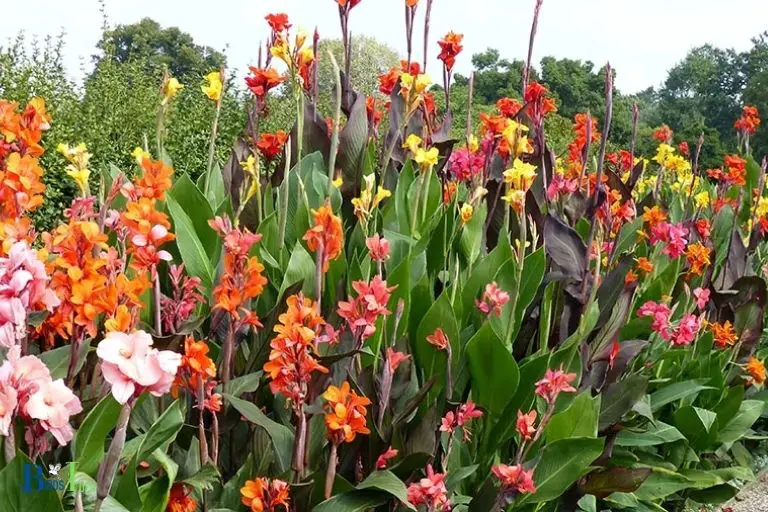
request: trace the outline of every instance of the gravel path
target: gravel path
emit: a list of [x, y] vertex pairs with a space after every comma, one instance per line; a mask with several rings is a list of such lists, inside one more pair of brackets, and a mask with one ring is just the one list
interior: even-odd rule
[[722, 510], [727, 511], [729, 506], [733, 512], [768, 512], [768, 472], [764, 472], [758, 475], [756, 481], [745, 487], [734, 499], [722, 506]]

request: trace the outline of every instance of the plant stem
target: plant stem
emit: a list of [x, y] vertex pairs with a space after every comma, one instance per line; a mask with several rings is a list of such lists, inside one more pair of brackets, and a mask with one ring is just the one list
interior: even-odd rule
[[204, 399], [205, 401], [204, 384], [203, 379], [198, 377], [198, 398], [197, 398], [199, 410], [199, 420], [198, 427], [200, 460], [201, 466], [206, 464], [208, 461], [208, 451], [207, 440], [205, 431], [204, 416]]
[[222, 385], [224, 393], [228, 392], [229, 383], [232, 369], [231, 366], [233, 353], [234, 337], [233, 320], [230, 316], [227, 331], [227, 336], [224, 343], [222, 377]]
[[339, 128], [341, 113], [342, 91], [340, 72], [339, 67], [332, 52], [328, 51], [334, 72], [336, 88], [335, 101], [334, 121], [331, 139], [331, 144], [329, 157], [328, 180], [328, 196], [330, 197], [332, 190], [335, 173], [335, 166], [339, 141]]
[[512, 303], [509, 322], [505, 336], [505, 344], [509, 346], [512, 342], [512, 335], [515, 327], [516, 319], [516, 309], [519, 296], [525, 258], [525, 248], [527, 240], [527, 224], [525, 210], [525, 199], [523, 202], [523, 210], [520, 216], [520, 233], [518, 253], [517, 278], [515, 284], [515, 292], [511, 299]]
[[13, 425], [10, 427], [8, 436], [5, 437], [4, 442], [4, 447], [5, 461], [7, 465], [15, 456], [16, 452], [15, 439], [15, 435]]
[[324, 247], [322, 239], [317, 247], [316, 256], [315, 282], [316, 290], [317, 311], [318, 315], [322, 314], [321, 304], [323, 288], [323, 273]]
[[289, 140], [285, 147], [285, 158], [283, 180], [279, 196], [281, 210], [279, 219], [278, 246], [280, 250], [280, 262], [282, 265], [283, 257], [283, 249], [285, 245], [285, 235], [287, 220], [288, 208], [289, 178], [291, 154], [291, 145]]
[[297, 433], [294, 446], [293, 461], [293, 465], [296, 472], [297, 481], [304, 477], [304, 462], [307, 428], [307, 421], [306, 414], [303, 407], [303, 404], [299, 404], [296, 411], [298, 419]]
[[326, 475], [324, 496], [326, 500], [331, 497], [336, 474], [337, 458], [338, 460], [337, 449], [337, 444], [332, 441], [330, 450], [328, 467]]
[[114, 437], [112, 439], [108, 452], [99, 469], [97, 476], [97, 495], [94, 507], [94, 512], [99, 512], [103, 501], [109, 494], [111, 487], [125, 442], [127, 428], [132, 408], [132, 401], [128, 400], [122, 407], [118, 420]]
[[204, 194], [208, 197], [210, 182], [210, 175], [212, 171], [213, 164], [215, 153], [216, 141], [221, 108], [221, 99], [217, 103], [215, 114], [212, 126], [211, 138], [209, 144], [208, 153], [207, 168], [204, 181]]
[[162, 336], [162, 321], [161, 298], [161, 293], [159, 273], [156, 266], [155, 266], [153, 274], [154, 274], [154, 291], [155, 313], [155, 329], [157, 336]]
[[422, 207], [421, 218], [422, 225], [426, 220], [428, 198], [432, 168], [430, 165], [423, 177], [424, 185], [422, 188], [422, 197], [420, 202]]

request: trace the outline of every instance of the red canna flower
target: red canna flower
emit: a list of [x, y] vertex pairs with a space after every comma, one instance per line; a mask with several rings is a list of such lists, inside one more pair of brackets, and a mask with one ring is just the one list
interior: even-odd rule
[[249, 69], [252, 75], [245, 78], [246, 85], [257, 98], [264, 100], [268, 91], [281, 84], [286, 78], [282, 76], [273, 68], [259, 68], [250, 66]]
[[282, 130], [278, 130], [274, 133], [265, 133], [261, 135], [256, 145], [260, 152], [268, 162], [276, 158], [282, 151], [284, 146], [288, 139], [288, 133]]
[[426, 337], [427, 342], [434, 346], [439, 350], [448, 350], [450, 346], [450, 343], [448, 338], [442, 329], [438, 326], [432, 334]]
[[386, 96], [390, 96], [398, 84], [400, 80], [401, 70], [396, 67], [392, 67], [389, 71], [383, 74], [379, 75], [378, 79], [379, 83], [379, 91]]
[[361, 0], [336, 0], [340, 7], [346, 7], [349, 3], [349, 8], [351, 9], [353, 8], [361, 2]]
[[549, 92], [547, 88], [537, 82], [533, 81], [527, 87], [524, 96], [524, 100], [526, 104], [526, 112], [535, 125], [540, 125], [546, 115], [557, 111], [555, 103], [552, 98], [547, 96]]
[[557, 370], [548, 369], [545, 374], [544, 378], [537, 382], [535, 393], [543, 398], [550, 404], [554, 403], [558, 395], [562, 392], [575, 392], [576, 390], [571, 384], [577, 377], [575, 373], [565, 373], [561, 368]]
[[517, 101], [513, 99], [506, 97], [502, 97], [497, 101], [496, 106], [501, 115], [507, 118], [512, 118], [516, 117], [519, 112], [522, 108], [522, 105]]
[[386, 451], [379, 455], [376, 461], [376, 469], [381, 470], [386, 468], [389, 460], [395, 457], [399, 454], [399, 450], [394, 449], [390, 446]]
[[669, 126], [665, 124], [655, 130], [653, 134], [654, 139], [661, 143], [667, 143], [672, 140], [673, 133]]
[[278, 33], [284, 32], [292, 26], [289, 22], [289, 16], [285, 13], [279, 13], [275, 14], [268, 14], [265, 18], [267, 22], [273, 31], [273, 32]]
[[437, 58], [444, 62], [445, 67], [449, 71], [451, 71], [455, 64], [456, 57], [463, 49], [462, 42], [464, 35], [450, 31], [444, 38], [438, 41], [441, 51]]
[[186, 485], [182, 483], [174, 483], [170, 491], [168, 502], [166, 508], [166, 512], [195, 512], [197, 509], [197, 502], [191, 495], [191, 489]]
[[682, 154], [689, 158], [690, 155], [690, 150], [689, 145], [687, 141], [682, 141], [678, 146], [678, 148]]

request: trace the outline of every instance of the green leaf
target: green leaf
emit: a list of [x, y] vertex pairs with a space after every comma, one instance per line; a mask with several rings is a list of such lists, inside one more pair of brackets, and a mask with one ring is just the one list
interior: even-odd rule
[[519, 288], [519, 293], [517, 299], [517, 305], [515, 311], [515, 317], [514, 328], [512, 332], [511, 341], [515, 341], [520, 330], [523, 318], [527, 309], [532, 302], [543, 280], [546, 268], [546, 259], [544, 248], [542, 247], [525, 257], [522, 275], [522, 279]]
[[[42, 352], [39, 357], [46, 365], [50, 371], [52, 379], [65, 379], [68, 372], [71, 354], [71, 348], [69, 344], [49, 351]], [[89, 338], [82, 342], [78, 348], [75, 369], [75, 375], [79, 372], [83, 365], [89, 352], [90, 346], [92, 340]]]
[[299, 282], [303, 282], [302, 290], [312, 296], [315, 285], [314, 281], [315, 265], [315, 261], [308, 251], [297, 241], [292, 251], [278, 295], [277, 303], [279, 303], [285, 291], [291, 286]]
[[638, 499], [651, 501], [665, 498], [666, 497], [683, 489], [690, 487], [692, 483], [687, 477], [678, 473], [661, 468], [655, 466], [651, 474], [637, 490], [634, 494]]
[[322, 502], [313, 508], [311, 512], [366, 512], [387, 502], [389, 498], [387, 494], [383, 492], [374, 490], [362, 491], [353, 491], [333, 496], [329, 499]]
[[437, 328], [442, 329], [450, 342], [453, 359], [453, 368], [457, 368], [460, 351], [459, 334], [449, 295], [444, 292], [428, 310], [419, 324], [414, 345], [416, 361], [423, 373], [423, 383], [434, 377], [435, 381], [429, 396], [436, 396], [445, 386], [445, 380], [447, 361], [447, 352], [432, 345], [427, 341], [427, 337], [433, 334]]
[[601, 400], [599, 395], [593, 398], [590, 391], [585, 391], [577, 396], [566, 410], [554, 415], [545, 429], [545, 438], [548, 444], [561, 439], [575, 437], [597, 437], [597, 427]]
[[405, 235], [410, 235], [411, 219], [412, 212], [408, 200], [408, 192], [411, 186], [416, 180], [416, 176], [414, 172], [412, 160], [409, 159], [404, 165], [398, 177], [395, 193], [395, 207], [397, 219], [399, 220], [399, 233]]
[[635, 403], [645, 396], [648, 381], [647, 377], [640, 375], [633, 375], [608, 387], [603, 392], [598, 428], [602, 430], [620, 421], [623, 416], [632, 409]]
[[[244, 375], [231, 380], [228, 387], [228, 394], [237, 397], [245, 393], [255, 392], [259, 387], [261, 379], [263, 375], [263, 371], [259, 371]], [[224, 386], [220, 385], [217, 387], [217, 391], [221, 392]]]
[[76, 433], [72, 443], [74, 454], [74, 460], [77, 464], [78, 471], [91, 476], [95, 476], [101, 461], [104, 456], [107, 436], [114, 428], [117, 422], [121, 408], [120, 404], [109, 394], [100, 401], [88, 414]]
[[500, 415], [511, 400], [517, 388], [519, 380], [519, 371], [513, 356], [496, 335], [491, 327], [490, 323], [486, 322], [481, 328], [466, 344], [465, 351], [468, 359], [472, 383], [473, 398], [476, 403], [486, 409], [492, 415]]
[[[94, 509], [97, 492], [97, 482], [90, 476], [84, 473], [78, 471], [73, 479], [73, 483], [68, 484], [73, 485], [80, 490], [83, 502], [83, 509], [89, 511]], [[127, 509], [111, 496], [107, 496], [102, 503], [101, 512], [129, 512]]]
[[222, 488], [216, 487], [211, 494], [211, 504], [218, 507], [241, 510], [241, 499], [240, 490], [244, 485], [246, 481], [252, 478], [252, 472], [254, 471], [252, 454], [249, 454], [242, 466], [238, 470], [236, 474], [230, 478]]
[[480, 259], [463, 288], [462, 291], [462, 326], [475, 308], [475, 299], [479, 297], [485, 285], [492, 281], [493, 277], [505, 264], [512, 256], [512, 252], [509, 243], [501, 242], [485, 257]]
[[157, 477], [141, 488], [142, 504], [142, 512], [165, 512], [170, 494], [171, 488], [175, 480], [178, 469], [178, 465], [161, 449], [157, 449], [152, 454], [155, 460], [159, 462], [163, 470], [161, 476]]
[[649, 424], [649, 429], [644, 432], [635, 432], [628, 430], [622, 430], [618, 435], [616, 439], [616, 445], [619, 446], [629, 447], [652, 446], [669, 443], [685, 439], [685, 437], [678, 429], [671, 425], [659, 421], [654, 424]]
[[764, 402], [756, 400], [744, 400], [741, 404], [737, 413], [725, 426], [721, 428], [717, 437], [717, 442], [729, 445], [743, 437], [747, 431], [761, 415], [765, 405]]
[[635, 244], [637, 239], [637, 232], [643, 227], [643, 221], [642, 217], [639, 217], [630, 223], [624, 225], [620, 231], [614, 252], [614, 257], [618, 257], [625, 252], [630, 250]]
[[703, 450], [713, 442], [717, 431], [717, 416], [714, 412], [701, 408], [689, 406], [685, 406], [677, 410], [673, 415], [675, 424], [681, 432], [685, 435], [692, 447], [699, 450]]
[[[217, 234], [207, 222], [213, 218], [218, 205], [213, 207], [203, 193], [192, 181], [186, 173], [182, 173], [180, 177], [176, 178], [172, 188], [167, 195], [186, 213], [194, 227], [194, 232], [200, 240], [210, 261], [217, 255], [220, 248], [221, 240]], [[221, 184], [223, 190], [223, 180]]]
[[278, 466], [278, 472], [282, 473], [290, 469], [294, 435], [292, 431], [287, 427], [268, 418], [255, 404], [235, 397], [230, 395], [223, 395], [237, 410], [241, 414], [249, 421], [263, 428], [267, 433], [272, 441], [275, 455], [275, 460]]
[[645, 468], [628, 468], [617, 466], [591, 472], [586, 478], [584, 485], [585, 491], [602, 499], [616, 492], [630, 493], [635, 491], [644, 481], [649, 475], [652, 470]]
[[193, 487], [199, 490], [211, 490], [214, 483], [219, 481], [221, 477], [217, 468], [211, 464], [205, 464], [198, 472], [183, 480], [184, 483]]
[[200, 239], [190, 218], [182, 207], [169, 195], [165, 200], [174, 223], [174, 231], [176, 235], [176, 243], [187, 271], [192, 275], [200, 278], [203, 284], [209, 289], [213, 287], [214, 272], [204, 245]]
[[481, 245], [483, 230], [487, 214], [487, 206], [485, 202], [481, 202], [481, 204], [476, 208], [470, 221], [461, 228], [460, 243], [461, 252], [467, 262], [471, 265], [477, 259], [481, 252]]
[[0, 472], [0, 509], [4, 512], [59, 512], [64, 511], [58, 494], [55, 490], [47, 490], [40, 487], [43, 483], [41, 479], [47, 479], [42, 465], [35, 465], [23, 452], [17, 452], [16, 456]]
[[463, 480], [469, 477], [475, 473], [479, 466], [477, 463], [469, 466], [464, 466], [457, 469], [449, 471], [446, 477], [445, 483], [446, 487], [449, 491], [455, 490], [459, 483]]
[[651, 407], [654, 412], [668, 404], [681, 399], [698, 393], [701, 391], [715, 388], [703, 385], [704, 380], [689, 380], [687, 381], [677, 382], [658, 390], [651, 394]]
[[538, 490], [532, 494], [525, 495], [518, 501], [520, 505], [527, 503], [540, 503], [555, 499], [568, 489], [575, 481], [588, 472], [591, 464], [601, 454], [603, 449], [604, 439], [582, 438], [577, 437], [555, 441], [545, 446], [540, 460], [535, 469], [533, 478]]
[[371, 473], [367, 478], [357, 485], [357, 489], [374, 489], [383, 491], [397, 498], [402, 503], [410, 508], [416, 510], [408, 501], [407, 496], [407, 490], [405, 484], [396, 476], [390, 471], [383, 470]]

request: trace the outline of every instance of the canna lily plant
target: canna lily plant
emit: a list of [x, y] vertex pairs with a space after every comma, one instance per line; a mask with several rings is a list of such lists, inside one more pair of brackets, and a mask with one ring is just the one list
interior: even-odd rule
[[[766, 159], [759, 165], [750, 153], [749, 138], [761, 121], [756, 107], [746, 106], [736, 125], [741, 153], [726, 156], [720, 169], [700, 168], [701, 137], [693, 151], [665, 125], [655, 131], [656, 155], [635, 154], [635, 146], [608, 153], [614, 77], [607, 66], [603, 119], [582, 112], [574, 117], [572, 141], [560, 156], [548, 146], [544, 120], [558, 107], [545, 86], [529, 79], [530, 61], [542, 0], [536, 1], [527, 63], [519, 98], [504, 98], [459, 137], [453, 126], [451, 77], [464, 37], [452, 31], [438, 41], [444, 100], [439, 108], [429, 75], [426, 45], [421, 63], [414, 59], [413, 34], [418, 13], [425, 11], [424, 38], [427, 42], [433, 0], [405, 0], [408, 59], [379, 77], [379, 95], [367, 97], [351, 89], [351, 19], [360, 0], [337, 0], [344, 49], [341, 57], [318, 55], [318, 38], [294, 31], [287, 14], [267, 15], [268, 46], [244, 81], [253, 96], [247, 124], [227, 163], [215, 162], [216, 133], [226, 70], [212, 70], [198, 87], [214, 103], [208, 165], [197, 182], [175, 168], [164, 147], [167, 114], [183, 84], [166, 73], [158, 90], [156, 145], [136, 148], [134, 169], [91, 169], [86, 145], [56, 141], [79, 193], [55, 230], [37, 234], [29, 216], [43, 201], [42, 141], [52, 120], [41, 97], [24, 107], [0, 100], [0, 311], [0, 436], [3, 444], [0, 491], [3, 510], [290, 511], [420, 510], [427, 511], [681, 510], [688, 504], [722, 504], [752, 478], [750, 449], [762, 437], [767, 350], [761, 343], [768, 298]], [[297, 110], [293, 126], [269, 134], [259, 129], [269, 114], [270, 91], [280, 86], [291, 92]], [[319, 110], [317, 66], [326, 57], [336, 71], [335, 108], [326, 119]], [[18, 494], [25, 485], [39, 486], [34, 495]], [[42, 467], [66, 466], [45, 476]]]

